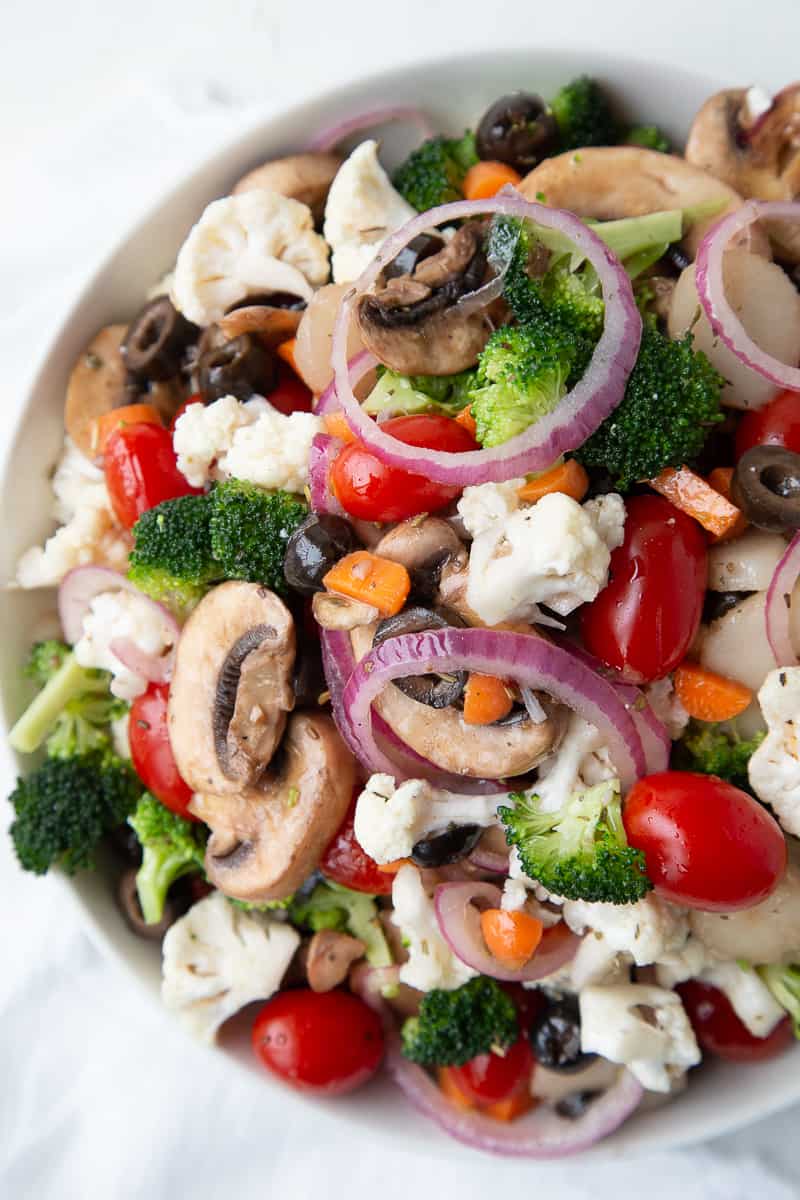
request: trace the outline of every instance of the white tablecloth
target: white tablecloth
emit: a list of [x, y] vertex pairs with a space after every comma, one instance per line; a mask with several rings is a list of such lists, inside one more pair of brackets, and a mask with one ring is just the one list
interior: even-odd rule
[[[0, 198], [0, 361], [3, 365], [3, 438], [41, 346], [92, 265], [138, 212], [199, 155], [272, 104], [312, 87], [415, 55], [488, 44], [600, 45], [653, 58], [670, 57], [746, 81], [761, 73], [768, 83], [793, 78], [800, 23], [796, 1], [673, 0], [659, 7], [630, 0], [580, 1], [542, 8], [501, 0], [444, 5], [436, 0], [405, 0], [397, 7], [314, 0], [292, 6], [248, 0], [137, 0], [42, 0], [4, 6], [0, 70], [3, 164]], [[511, 1193], [535, 1188], [558, 1200], [599, 1200], [619, 1194], [646, 1194], [650, 1200], [787, 1200], [799, 1194], [798, 1109], [698, 1149], [612, 1166], [506, 1164], [495, 1160], [430, 1158], [409, 1146], [389, 1149], [344, 1137], [340, 1127], [310, 1117], [304, 1127], [280, 1128], [263, 1120], [258, 1083], [175, 1038], [127, 980], [94, 949], [61, 889], [18, 872], [5, 837], [0, 837], [0, 1193], [3, 1200], [247, 1199], [267, 1196], [298, 1200], [344, 1195], [355, 1200]]]

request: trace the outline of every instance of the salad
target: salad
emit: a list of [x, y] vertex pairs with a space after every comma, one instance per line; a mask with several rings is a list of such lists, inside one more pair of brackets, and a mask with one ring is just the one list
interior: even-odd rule
[[[333, 1096], [363, 1085], [383, 1067], [412, 1103], [456, 1138], [488, 1151], [536, 1157], [573, 1153], [610, 1134], [641, 1106], [676, 1097], [707, 1058], [753, 1063], [787, 1052], [800, 1031], [800, 301], [800, 83], [770, 97], [757, 88], [725, 90], [702, 105], [682, 154], [657, 127], [625, 125], [599, 81], [580, 77], [548, 100], [523, 90], [501, 97], [465, 133], [442, 134], [414, 107], [373, 111], [315, 135], [292, 155], [257, 166], [197, 216], [173, 267], [128, 322], [104, 326], [75, 363], [66, 388], [64, 449], [52, 477], [54, 534], [19, 561], [20, 588], [57, 588], [58, 629], [40, 630], [24, 670], [32, 691], [9, 740], [30, 762], [12, 795], [11, 839], [25, 871], [102, 869], [132, 932], [161, 944], [164, 1002], [197, 1037], [214, 1042], [231, 1016], [252, 1005], [252, 1052], [265, 1068], [298, 1089]], [[394, 120], [419, 131], [418, 146], [391, 172], [372, 133]]]

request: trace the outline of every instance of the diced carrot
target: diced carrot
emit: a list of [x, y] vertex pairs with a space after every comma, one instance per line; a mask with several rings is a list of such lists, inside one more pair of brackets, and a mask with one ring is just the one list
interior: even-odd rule
[[521, 181], [521, 175], [507, 164], [498, 161], [484, 160], [473, 165], [466, 173], [463, 183], [463, 192], [466, 200], [478, 200], [493, 197], [507, 184], [518, 185]]
[[534, 954], [542, 938], [543, 932], [543, 922], [522, 910], [509, 910], [490, 908], [483, 911], [480, 916], [481, 930], [488, 949], [497, 960], [512, 969], [518, 969], [525, 965]]
[[486, 1106], [483, 1110], [485, 1114], [501, 1122], [510, 1122], [527, 1112], [540, 1102], [526, 1089], [520, 1089], [509, 1097]]
[[470, 433], [473, 438], [476, 436], [477, 428], [476, 423], [471, 411], [471, 404], [469, 404], [455, 417], [455, 421]]
[[664, 469], [656, 478], [649, 481], [651, 487], [665, 497], [677, 508], [696, 520], [706, 530], [719, 538], [731, 534], [742, 516], [741, 511], [698, 474], [686, 467]]
[[518, 491], [519, 498], [527, 502], [535, 502], [550, 493], [561, 492], [578, 501], [582, 500], [589, 488], [589, 477], [584, 467], [575, 460], [571, 459], [552, 468], [524, 484]]
[[385, 617], [394, 615], [402, 609], [410, 592], [411, 584], [409, 573], [403, 565], [364, 550], [351, 553], [343, 558], [324, 576], [323, 583], [327, 589], [374, 606]]
[[351, 429], [342, 411], [335, 411], [325, 415], [323, 419], [325, 425], [326, 431], [330, 436], [335, 437], [346, 443], [349, 443], [356, 440], [356, 436]]
[[146, 403], [135, 403], [115, 408], [104, 414], [95, 420], [93, 431], [93, 442], [97, 455], [102, 455], [109, 437], [120, 425], [141, 424], [163, 424], [161, 417], [153, 405]]
[[[720, 493], [727, 500], [733, 503], [731, 492], [734, 467], [716, 467], [709, 473], [708, 480], [710, 486]], [[744, 513], [740, 513], [740, 518], [728, 532], [720, 536], [716, 535], [711, 536], [711, 542], [723, 541], [740, 535], [749, 525]]]
[[465, 723], [473, 725], [486, 725], [491, 724], [507, 716], [513, 706], [513, 697], [507, 685], [503, 680], [493, 676], [470, 672], [465, 689], [463, 715]]
[[437, 1077], [439, 1088], [455, 1107], [465, 1110], [475, 1109], [476, 1105], [473, 1100], [464, 1093], [458, 1084], [454, 1067], [438, 1067], [437, 1072]]
[[729, 720], [743, 713], [753, 699], [751, 690], [739, 682], [707, 670], [697, 663], [686, 660], [674, 672], [674, 686], [676, 695], [690, 716], [701, 721], [714, 722]]
[[389, 874], [396, 874], [403, 866], [412, 864], [412, 859], [408, 858], [400, 858], [384, 864], [376, 864], [379, 871]]
[[280, 358], [284, 361], [298, 374], [295, 359], [296, 338], [293, 337], [279, 344], [276, 348], [276, 352]]

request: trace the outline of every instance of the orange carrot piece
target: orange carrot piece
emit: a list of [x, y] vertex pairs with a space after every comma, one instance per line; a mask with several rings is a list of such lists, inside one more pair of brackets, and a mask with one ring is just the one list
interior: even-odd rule
[[497, 960], [512, 969], [518, 969], [525, 965], [533, 955], [538, 947], [543, 935], [543, 922], [521, 910], [507, 910], [491, 908], [483, 911], [480, 916], [481, 931], [488, 949]]
[[497, 677], [470, 672], [465, 689], [463, 714], [465, 723], [473, 725], [486, 725], [491, 724], [507, 716], [513, 706], [513, 698], [506, 683]]
[[539, 1101], [526, 1089], [521, 1089], [509, 1097], [486, 1106], [483, 1110], [487, 1115], [501, 1122], [511, 1122], [537, 1105]]
[[471, 404], [465, 407], [454, 419], [460, 425], [475, 439], [477, 429], [476, 423], [471, 411]]
[[[734, 467], [716, 467], [709, 473], [708, 480], [710, 486], [720, 493], [727, 500], [733, 503], [731, 492]], [[711, 542], [723, 541], [738, 536], [746, 530], [748, 523], [745, 514], [741, 513], [740, 518], [728, 532], [720, 536], [712, 535]]]
[[381, 872], [389, 874], [396, 874], [403, 866], [412, 864], [412, 859], [408, 858], [400, 858], [384, 864], [376, 864]]
[[276, 352], [280, 358], [290, 366], [295, 373], [298, 373], [295, 360], [296, 338], [294, 337], [279, 344], [276, 348]]
[[326, 414], [322, 419], [325, 425], [326, 431], [330, 436], [337, 438], [346, 443], [349, 443], [357, 440], [346, 419], [343, 412], [338, 411]]
[[437, 1080], [440, 1089], [450, 1102], [456, 1107], [463, 1110], [470, 1110], [476, 1107], [474, 1101], [464, 1093], [458, 1084], [454, 1067], [438, 1067], [437, 1072]]
[[651, 487], [665, 497], [677, 508], [696, 520], [706, 530], [719, 538], [731, 533], [742, 516], [741, 511], [705, 480], [687, 467], [664, 469], [656, 478], [649, 481]]
[[522, 486], [517, 493], [521, 500], [534, 503], [549, 493], [562, 492], [577, 501], [582, 500], [589, 488], [589, 477], [584, 467], [575, 460], [571, 459], [550, 469]]
[[357, 551], [344, 557], [324, 576], [323, 583], [327, 589], [374, 606], [384, 616], [396, 615], [402, 609], [410, 592], [411, 582], [407, 569], [400, 564], [366, 551]]
[[476, 163], [466, 173], [463, 183], [463, 192], [466, 200], [478, 200], [493, 197], [507, 184], [518, 185], [521, 181], [521, 175], [507, 164], [497, 161], [488, 160]]
[[743, 713], [753, 699], [751, 690], [739, 682], [707, 670], [697, 663], [686, 660], [674, 672], [674, 686], [676, 695], [690, 716], [701, 721], [714, 722], [729, 720]]
[[109, 437], [120, 425], [143, 424], [163, 424], [161, 416], [152, 404], [146, 403], [134, 403], [110, 410], [95, 420], [93, 430], [93, 442], [97, 455], [103, 455]]

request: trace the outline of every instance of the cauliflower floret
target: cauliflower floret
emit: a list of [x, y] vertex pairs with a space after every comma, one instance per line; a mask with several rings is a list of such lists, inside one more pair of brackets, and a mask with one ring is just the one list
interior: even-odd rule
[[203, 327], [217, 321], [232, 307], [252, 295], [282, 291], [309, 301], [315, 288], [327, 282], [329, 276], [328, 247], [324, 239], [314, 231], [313, 215], [307, 205], [272, 191], [254, 190], [213, 201], [208, 205], [180, 249], [172, 283], [172, 303], [191, 321]]
[[748, 766], [749, 781], [760, 800], [772, 807], [779, 822], [787, 833], [800, 838], [800, 692], [800, 667], [787, 667], [771, 671], [758, 693], [758, 699], [769, 733], [750, 758]]
[[732, 961], [708, 967], [699, 975], [701, 981], [712, 985], [724, 993], [738, 1017], [753, 1036], [761, 1038], [767, 1037], [785, 1016], [785, 1010], [776, 1000], [757, 972], [751, 967], [743, 967]]
[[520, 507], [519, 488], [526, 482], [522, 477], [499, 483], [488, 483], [466, 487], [457, 505], [457, 510], [467, 532], [474, 538], [492, 527], [498, 522], [503, 522]]
[[656, 980], [660, 987], [672, 988], [678, 984], [699, 975], [708, 964], [709, 956], [707, 949], [699, 939], [690, 934], [683, 946], [665, 953], [655, 965]]
[[83, 618], [83, 634], [74, 647], [75, 658], [81, 666], [111, 671], [113, 677], [110, 687], [112, 694], [129, 702], [146, 691], [149, 681], [123, 664], [111, 648], [115, 641], [129, 641], [147, 656], [163, 657], [173, 646], [174, 632], [153, 604], [144, 598], [122, 591], [100, 593], [91, 600], [89, 610]]
[[164, 937], [162, 996], [167, 1007], [174, 1009], [192, 1033], [208, 1043], [213, 1041], [220, 1026], [242, 1007], [254, 1001], [267, 999], [277, 991], [300, 941], [300, 936], [290, 924], [242, 911], [230, 903], [222, 893], [215, 892], [191, 908], [187, 914], [172, 925]]
[[435, 833], [443, 832], [451, 826], [468, 825], [488, 826], [496, 822], [497, 804], [507, 799], [506, 794], [493, 796], [465, 796], [438, 789], [423, 780], [409, 780], [396, 787], [394, 778], [388, 775], [376, 774], [371, 776], [357, 801], [354, 828], [356, 838], [364, 850], [377, 862], [386, 863], [410, 856], [416, 842]]
[[581, 1049], [587, 1053], [596, 1053], [611, 1061], [624, 1064], [646, 1089], [669, 1093], [677, 1076], [700, 1061], [701, 1056], [695, 1037], [679, 996], [674, 992], [651, 985], [625, 983], [584, 987], [579, 997], [581, 1021]]
[[336, 283], [349, 282], [358, 278], [371, 261], [385, 238], [415, 216], [416, 212], [394, 188], [378, 159], [378, 142], [370, 139], [360, 144], [339, 169], [330, 188], [325, 211], [324, 234], [332, 250], [332, 276]]
[[585, 513], [589, 515], [598, 533], [606, 544], [609, 550], [614, 550], [624, 543], [624, 527], [627, 514], [622, 496], [616, 493], [609, 493], [584, 503], [582, 507]]
[[655, 716], [665, 727], [671, 739], [676, 740], [682, 736], [689, 722], [689, 715], [680, 701], [675, 691], [671, 677], [667, 676], [662, 679], [651, 682], [644, 687], [644, 692], [648, 702]]
[[408, 960], [400, 966], [399, 981], [424, 992], [437, 988], [447, 990], [458, 988], [478, 973], [454, 955], [441, 935], [432, 900], [425, 891], [420, 872], [412, 865], [405, 865], [396, 873], [392, 893], [393, 910], [391, 920], [398, 928], [408, 951]]
[[556, 752], [545, 760], [539, 769], [535, 790], [539, 798], [539, 809], [544, 812], [555, 812], [562, 808], [574, 792], [615, 778], [616, 773], [598, 730], [576, 713], [572, 713], [564, 736]]
[[602, 935], [611, 951], [630, 954], [636, 965], [647, 965], [658, 961], [684, 945], [688, 936], [688, 927], [685, 912], [650, 893], [635, 903], [619, 905], [566, 900], [563, 906], [563, 917], [570, 929], [579, 934], [591, 930]]

